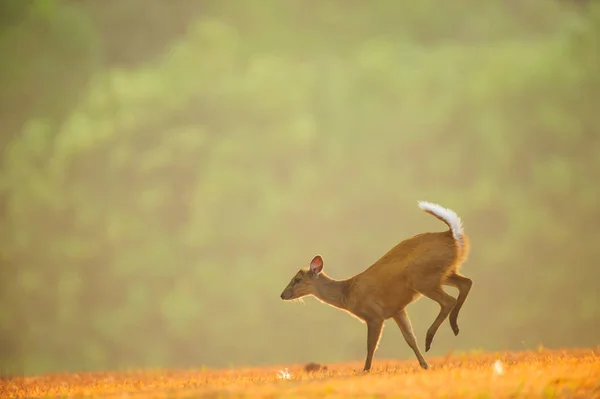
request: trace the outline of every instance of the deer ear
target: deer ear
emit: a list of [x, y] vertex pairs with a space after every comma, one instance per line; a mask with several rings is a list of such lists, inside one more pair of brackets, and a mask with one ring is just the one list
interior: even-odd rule
[[310, 270], [316, 275], [317, 275], [322, 272], [323, 266], [323, 261], [322, 256], [318, 255], [313, 258], [313, 259], [310, 264]]

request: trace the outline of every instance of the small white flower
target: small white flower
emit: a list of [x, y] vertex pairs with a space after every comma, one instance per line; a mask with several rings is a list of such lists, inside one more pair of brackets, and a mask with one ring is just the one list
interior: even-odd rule
[[286, 367], [284, 370], [279, 370], [277, 373], [277, 378], [280, 379], [284, 379], [288, 380], [291, 379], [291, 376]]
[[500, 375], [504, 374], [504, 368], [502, 363], [500, 360], [496, 360], [494, 363], [493, 368], [494, 366], [494, 372], [496, 375]]

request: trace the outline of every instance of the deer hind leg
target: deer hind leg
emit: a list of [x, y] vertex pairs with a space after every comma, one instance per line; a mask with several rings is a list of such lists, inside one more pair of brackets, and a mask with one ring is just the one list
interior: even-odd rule
[[440, 306], [440, 312], [428, 330], [426, 336], [426, 341], [425, 350], [428, 352], [434, 337], [439, 327], [448, 316], [457, 303], [457, 300], [445, 292], [439, 285], [420, 288], [416, 288], [421, 294], [437, 302]]
[[453, 331], [455, 335], [458, 335], [459, 329], [457, 322], [458, 315], [469, 293], [473, 283], [471, 279], [468, 278], [455, 273], [452, 273], [442, 284], [457, 288], [459, 290], [459, 294], [455, 306], [452, 310], [449, 317], [450, 324]]
[[417, 358], [421, 367], [428, 370], [429, 366], [421, 353], [418, 347], [415, 335], [412, 328], [411, 322], [405, 309], [403, 309], [395, 315], [393, 317], [396, 323], [400, 329], [408, 345], [410, 346]]

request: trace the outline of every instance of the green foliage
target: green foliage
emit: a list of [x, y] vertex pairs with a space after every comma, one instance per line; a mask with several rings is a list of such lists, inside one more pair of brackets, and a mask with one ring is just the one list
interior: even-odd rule
[[68, 116], [71, 108], [77, 101], [98, 63], [95, 38], [88, 16], [77, 7], [64, 4], [58, 1], [10, 1], [2, 2], [0, 9], [0, 53], [4, 59], [0, 66], [0, 84], [2, 88], [0, 95], [0, 144], [3, 148], [9, 146], [12, 139], [19, 135], [19, 130], [34, 117], [57, 128]]
[[[28, 92], [31, 75], [46, 79], [48, 86], [38, 85], [43, 107], [28, 109], [26, 121], [5, 147], [0, 185], [5, 206], [0, 253], [3, 263], [2, 337], [13, 349], [3, 360], [5, 369], [23, 368], [27, 372], [64, 369], [260, 364], [316, 360], [320, 362], [363, 358], [366, 329], [347, 315], [309, 300], [302, 307], [280, 302], [279, 294], [295, 271], [321, 252], [327, 273], [341, 279], [364, 269], [399, 240], [425, 230], [442, 230], [444, 225], [419, 211], [415, 201], [423, 199], [449, 206], [462, 216], [474, 248], [463, 272], [476, 282], [461, 315], [461, 334], [455, 338], [448, 327], [442, 328], [432, 349], [433, 356], [452, 348], [504, 349], [538, 345], [593, 345], [600, 314], [595, 258], [600, 257], [596, 181], [600, 166], [597, 126], [599, 7], [577, 13], [551, 2], [534, 1], [522, 6], [498, 1], [462, 2], [455, 8], [424, 1], [409, 6], [387, 1], [367, 6], [337, 2], [272, 2], [267, 0], [233, 6], [229, 2], [214, 3], [160, 59], [127, 69], [105, 68], [95, 71], [86, 85], [67, 90], [63, 74], [87, 76], [94, 54], [102, 51], [84, 8], [72, 9], [61, 3], [29, 13], [50, 19], [63, 55], [85, 50], [85, 67], [48, 51], [48, 74], [34, 72], [18, 57], [0, 73], [17, 95]], [[435, 315], [438, 306], [423, 299], [408, 310], [421, 337]], [[388, 328], [377, 356], [413, 356], [398, 332]], [[16, 54], [16, 35], [34, 35], [28, 26], [1, 31], [0, 42]], [[58, 105], [68, 112], [60, 126], [48, 123], [47, 111]], [[58, 23], [76, 15], [80, 24]], [[80, 26], [85, 35], [66, 34]]]

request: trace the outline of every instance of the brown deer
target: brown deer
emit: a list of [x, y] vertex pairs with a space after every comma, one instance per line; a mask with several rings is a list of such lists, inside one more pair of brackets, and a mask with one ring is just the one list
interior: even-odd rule
[[[345, 311], [358, 318], [367, 325], [367, 354], [363, 371], [368, 372], [371, 368], [373, 357], [379, 342], [384, 321], [392, 317], [400, 329], [407, 343], [413, 350], [422, 368], [427, 369], [429, 366], [419, 350], [406, 307], [422, 295], [432, 299], [440, 305], [441, 310], [426, 334], [426, 353], [430, 348], [433, 338], [442, 322], [449, 316], [450, 325], [455, 335], [460, 332], [457, 322], [458, 314], [468, 295], [472, 286], [472, 280], [459, 274], [459, 268], [466, 259], [469, 251], [469, 240], [463, 229], [461, 220], [456, 213], [437, 204], [422, 201], [417, 204], [421, 209], [442, 221], [450, 228], [444, 232], [429, 232], [416, 235], [399, 243], [364, 271], [350, 278], [343, 280], [333, 279], [323, 272], [323, 258], [318, 255], [312, 260], [309, 267], [300, 269], [281, 294], [281, 299], [290, 300], [310, 295], [327, 304]], [[442, 289], [442, 285], [456, 287], [459, 293], [456, 299], [448, 294]]]

